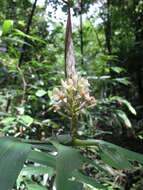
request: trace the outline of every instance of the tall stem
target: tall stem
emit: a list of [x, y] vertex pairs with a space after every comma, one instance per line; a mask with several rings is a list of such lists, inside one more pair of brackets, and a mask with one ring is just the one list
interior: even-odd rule
[[91, 146], [98, 146], [98, 144], [99, 144], [97, 140], [83, 140], [77, 139], [73, 139], [73, 143], [72, 141], [73, 146], [86, 146], [84, 147]]
[[75, 138], [77, 135], [78, 123], [78, 119], [76, 113], [73, 113], [72, 116], [72, 124], [71, 122], [73, 135]]

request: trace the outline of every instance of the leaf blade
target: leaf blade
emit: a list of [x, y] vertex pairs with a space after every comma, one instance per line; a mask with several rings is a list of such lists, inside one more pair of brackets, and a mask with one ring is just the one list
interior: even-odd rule
[[[57, 190], [65, 190], [67, 189], [72, 190], [73, 188], [73, 183], [69, 183], [71, 182], [67, 179], [72, 176], [72, 171], [73, 171], [81, 166], [81, 161], [79, 153], [77, 151], [70, 147], [65, 146], [60, 144], [55, 141], [52, 141], [53, 145], [57, 148], [58, 152], [57, 158], [56, 161], [56, 169], [57, 173], [56, 178], [56, 184]], [[77, 183], [74, 188], [76, 190], [78, 190], [79, 186], [81, 187], [82, 186]]]
[[115, 145], [111, 143], [101, 140], [96, 140], [97, 144], [102, 145], [108, 146], [108, 147], [116, 149], [120, 154], [124, 155], [124, 157], [125, 157], [129, 160], [137, 161], [143, 164], [143, 155], [139, 153], [134, 152], [127, 149], [121, 147], [117, 145]]
[[6, 35], [11, 29], [13, 25], [13, 21], [11, 20], [5, 20], [2, 26], [2, 35]]
[[11, 190], [18, 176], [29, 153], [31, 149], [30, 145], [24, 144], [19, 142], [13, 138], [3, 137], [1, 137], [0, 140], [0, 181], [1, 189], [6, 190]]

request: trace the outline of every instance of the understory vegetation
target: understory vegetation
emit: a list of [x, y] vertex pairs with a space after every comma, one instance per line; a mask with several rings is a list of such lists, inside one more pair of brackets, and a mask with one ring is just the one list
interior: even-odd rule
[[0, 0], [0, 29], [0, 189], [5, 190], [108, 190], [143, 190], [143, 79], [143, 5], [143, 0], [42, 0]]

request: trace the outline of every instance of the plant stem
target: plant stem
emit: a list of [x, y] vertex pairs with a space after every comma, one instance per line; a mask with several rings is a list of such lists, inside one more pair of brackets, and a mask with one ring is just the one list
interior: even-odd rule
[[[68, 144], [68, 146], [86, 146], [84, 147], [93, 146], [98, 146], [98, 144], [99, 144], [97, 140], [89, 140], [91, 139], [87, 140], [81, 140], [74, 137], [71, 143]], [[48, 141], [44, 141], [32, 140], [18, 139], [22, 141], [20, 142], [31, 144], [44, 144], [42, 145], [47, 144], [52, 144]], [[66, 143], [64, 144], [63, 142], [62, 144], [66, 145]]]
[[71, 124], [72, 128], [71, 129], [74, 137], [77, 137], [78, 121], [78, 120], [77, 116], [75, 112], [75, 111], [74, 109], [72, 116], [72, 122], [71, 120], [72, 123]]
[[87, 146], [85, 147], [90, 146], [98, 146], [98, 142], [95, 140], [83, 140], [77, 139], [73, 139], [72, 144], [73, 142], [73, 146]]

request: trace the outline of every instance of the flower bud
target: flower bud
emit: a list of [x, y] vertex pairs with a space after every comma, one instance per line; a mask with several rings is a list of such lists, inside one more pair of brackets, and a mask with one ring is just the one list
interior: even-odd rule
[[78, 83], [80, 88], [87, 88], [87, 87], [91, 85], [89, 84], [87, 79], [81, 78], [80, 78]]
[[71, 86], [73, 86], [73, 80], [72, 79], [68, 79], [68, 84]]
[[69, 86], [66, 81], [61, 80], [61, 84], [64, 89], [68, 89], [69, 87]]
[[59, 97], [60, 93], [60, 90], [58, 88], [54, 88], [53, 91], [53, 95], [58, 95]]

